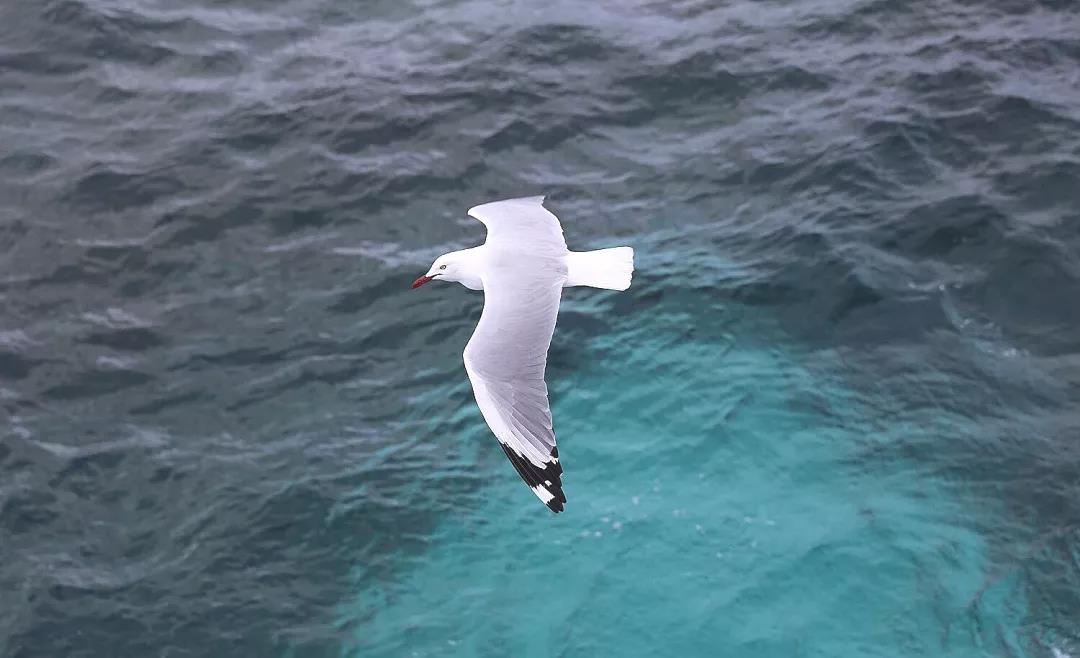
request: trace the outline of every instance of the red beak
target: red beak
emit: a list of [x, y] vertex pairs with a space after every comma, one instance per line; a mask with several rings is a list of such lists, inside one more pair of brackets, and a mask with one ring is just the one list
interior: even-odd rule
[[410, 288], [415, 289], [431, 281], [434, 277], [423, 275], [416, 279]]

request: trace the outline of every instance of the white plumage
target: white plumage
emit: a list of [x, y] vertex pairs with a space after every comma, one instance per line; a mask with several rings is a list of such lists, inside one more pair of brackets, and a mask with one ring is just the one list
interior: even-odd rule
[[545, 381], [547, 354], [556, 323], [562, 288], [577, 285], [623, 290], [629, 286], [633, 268], [633, 250], [627, 246], [590, 252], [568, 252], [559, 219], [542, 205], [544, 198], [538, 196], [487, 203], [470, 209], [467, 213], [484, 223], [489, 234], [483, 246], [446, 254], [435, 261], [428, 273], [414, 281], [414, 288], [436, 279], [455, 281], [485, 292], [485, 303], [481, 318], [464, 351], [464, 362], [480, 411], [514, 467], [541, 501], [555, 512], [562, 511], [566, 501]]

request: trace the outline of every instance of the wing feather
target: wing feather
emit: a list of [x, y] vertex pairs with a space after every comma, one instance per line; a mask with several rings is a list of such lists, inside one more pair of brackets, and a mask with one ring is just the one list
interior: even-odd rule
[[492, 259], [484, 282], [485, 302], [483, 313], [463, 356], [476, 401], [486, 421], [519, 474], [536, 496], [554, 512], [562, 512], [566, 500], [561, 481], [562, 468], [559, 463], [545, 379], [546, 360], [557, 317], [562, 288], [566, 276], [564, 260], [537, 256], [522, 258], [518, 254], [501, 265], [497, 254]]
[[543, 206], [544, 196], [534, 196], [491, 202], [476, 206], [468, 210], [468, 214], [482, 222], [488, 228], [487, 244], [499, 248], [512, 251], [519, 251], [524, 248], [535, 254], [555, 254], [565, 256], [567, 249], [561, 225], [557, 217]]

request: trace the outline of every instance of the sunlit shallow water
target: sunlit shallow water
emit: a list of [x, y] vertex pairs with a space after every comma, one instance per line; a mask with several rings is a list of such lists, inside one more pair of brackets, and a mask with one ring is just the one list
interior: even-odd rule
[[[586, 365], [551, 372], [567, 471], [568, 513], [540, 520], [513, 478], [498, 478], [498, 457], [481, 431], [468, 431], [464, 444], [446, 447], [493, 474], [475, 496], [476, 509], [451, 513], [425, 538], [426, 550], [397, 578], [375, 585], [341, 608], [342, 619], [368, 619], [356, 632], [354, 655], [711, 655], [820, 656], [873, 655], [998, 655], [1025, 651], [1021, 631], [1029, 614], [1025, 593], [1010, 574], [997, 572], [983, 531], [1000, 510], [971, 508], [959, 488], [913, 459], [875, 460], [880, 450], [906, 442], [945, 441], [960, 432], [978, 432], [978, 426], [943, 423], [937, 408], [879, 409], [875, 391], [858, 392], [840, 377], [843, 357], [831, 349], [811, 353], [793, 348], [758, 309], [709, 303], [709, 290], [696, 290], [674, 303], [659, 302], [630, 312], [612, 300], [567, 303], [567, 313], [609, 316], [603, 334], [578, 346], [557, 340], [553, 350], [593, 355]], [[641, 261], [640, 285], [650, 289], [661, 274], [683, 279], [697, 262], [666, 266], [647, 256]], [[436, 437], [440, 421], [425, 424]], [[715, 328], [698, 337], [693, 327]]]

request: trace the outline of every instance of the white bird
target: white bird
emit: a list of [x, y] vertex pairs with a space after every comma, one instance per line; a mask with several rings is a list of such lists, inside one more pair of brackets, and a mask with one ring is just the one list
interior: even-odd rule
[[515, 468], [536, 496], [555, 513], [563, 511], [566, 500], [561, 481], [562, 470], [555, 441], [545, 379], [547, 354], [556, 322], [563, 287], [584, 286], [622, 291], [630, 286], [633, 269], [633, 249], [625, 246], [584, 252], [568, 252], [558, 218], [543, 207], [543, 195], [488, 203], [471, 208], [467, 213], [487, 226], [487, 240], [481, 246], [445, 254], [436, 259], [428, 272], [411, 284], [414, 289], [434, 280], [455, 281], [470, 289], [485, 291], [485, 305], [477, 326], [462, 355], [480, 412]]

